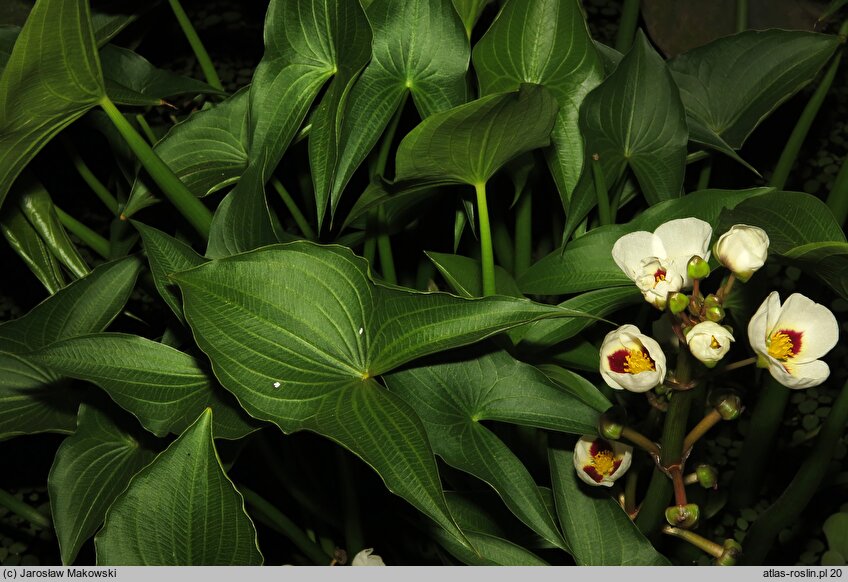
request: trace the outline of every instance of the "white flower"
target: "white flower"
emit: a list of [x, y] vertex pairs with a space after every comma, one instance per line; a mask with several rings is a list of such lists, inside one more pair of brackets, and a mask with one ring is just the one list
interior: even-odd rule
[[369, 549], [364, 549], [356, 554], [351, 563], [352, 566], [385, 566], [385, 564], [379, 555], [372, 555], [374, 548], [367, 548]]
[[687, 277], [687, 263], [695, 254], [706, 260], [710, 259], [709, 245], [712, 235], [712, 229], [709, 224], [699, 219], [691, 217], [669, 221], [660, 226], [652, 233], [645, 231], [639, 231], [628, 234], [618, 239], [612, 248], [612, 255], [615, 262], [629, 278], [635, 282], [648, 302], [660, 309], [665, 309], [666, 301], [668, 293], [691, 287], [693, 281]]
[[617, 441], [610, 441], [585, 434], [576, 442], [573, 457], [573, 461], [578, 477], [589, 485], [610, 487], [613, 483], [627, 471], [630, 466], [632, 457], [632, 447], [626, 445]]
[[790, 295], [782, 306], [777, 292], [772, 292], [766, 299], [751, 319], [748, 326], [748, 333], [750, 344], [758, 356], [758, 367], [767, 367], [774, 378], [785, 386], [796, 389], [807, 388], [819, 385], [829, 376], [829, 366], [819, 359], [834, 347], [838, 341], [839, 329], [835, 316], [825, 307], [798, 293]]
[[730, 343], [735, 341], [731, 332], [726, 328], [712, 321], [704, 321], [691, 328], [686, 334], [686, 341], [693, 356], [710, 368], [714, 367], [730, 349]]
[[764, 265], [768, 255], [769, 237], [763, 229], [753, 226], [741, 224], [733, 226], [719, 238], [714, 247], [715, 254], [720, 262], [727, 268], [732, 271], [741, 282], [747, 282], [753, 274]]
[[600, 348], [600, 373], [607, 384], [614, 389], [624, 389], [635, 392], [647, 392], [662, 382], [666, 373], [666, 358], [659, 345], [655, 340], [641, 333], [636, 326], [627, 324], [607, 334]]

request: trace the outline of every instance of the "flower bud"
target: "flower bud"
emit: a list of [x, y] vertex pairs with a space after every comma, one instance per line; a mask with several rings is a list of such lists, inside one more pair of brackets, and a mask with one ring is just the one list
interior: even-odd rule
[[669, 507], [665, 510], [665, 517], [670, 526], [686, 529], [691, 529], [698, 523], [700, 511], [697, 504], [690, 503], [686, 505], [673, 506]]
[[675, 292], [668, 295], [667, 305], [670, 311], [674, 314], [683, 312], [689, 305], [689, 297], [683, 293], [679, 292]]
[[686, 332], [686, 341], [693, 356], [709, 368], [714, 367], [730, 349], [730, 343], [735, 340], [728, 329], [712, 321], [704, 321], [694, 326]]
[[743, 409], [741, 399], [738, 395], [730, 394], [723, 398], [716, 404], [715, 408], [719, 413], [724, 421], [734, 420], [740, 415]]
[[719, 307], [721, 306], [721, 302], [715, 294], [710, 294], [706, 296], [703, 302], [704, 308], [709, 309], [717, 306]]
[[736, 564], [739, 557], [742, 553], [742, 547], [739, 543], [732, 539], [725, 539], [723, 546], [723, 551], [720, 557], [716, 559], [716, 565], [721, 566], [733, 566]]
[[696, 467], [695, 472], [699, 484], [706, 489], [717, 489], [718, 473], [714, 466], [703, 464]]
[[626, 423], [626, 413], [623, 407], [616, 406], [609, 409], [600, 415], [598, 424], [599, 434], [604, 438], [610, 440], [619, 440]]
[[714, 247], [715, 254], [719, 261], [734, 274], [740, 281], [745, 282], [749, 280], [753, 273], [763, 266], [767, 258], [769, 243], [769, 237], [763, 229], [757, 227], [740, 224], [732, 227], [717, 240]]
[[717, 306], [710, 307], [705, 310], [705, 316], [707, 320], [717, 323], [723, 320], [725, 316], [724, 308], [720, 305], [715, 305]]
[[708, 262], [698, 255], [692, 256], [687, 265], [687, 274], [690, 279], [702, 279], [707, 277], [710, 273], [710, 268]]
[[385, 566], [385, 563], [379, 555], [373, 555], [373, 548], [363, 549], [363, 550], [356, 554], [351, 563], [351, 566]]

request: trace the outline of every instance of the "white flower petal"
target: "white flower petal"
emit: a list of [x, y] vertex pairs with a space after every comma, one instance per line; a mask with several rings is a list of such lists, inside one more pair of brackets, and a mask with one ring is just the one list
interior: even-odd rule
[[356, 554], [351, 563], [352, 566], [385, 566], [385, 564], [379, 555], [372, 555], [374, 548], [367, 548], [369, 549], [364, 549]]
[[750, 320], [748, 326], [748, 336], [749, 342], [753, 350], [759, 354], [766, 355], [767, 351], [766, 340], [770, 332], [769, 320], [770, 316], [775, 322], [780, 308], [779, 295], [776, 291], [770, 294], [757, 310]]
[[[623, 236], [617, 240], [612, 249], [612, 255], [614, 260], [619, 267], [630, 279], [635, 281], [641, 274], [641, 261], [647, 257], [658, 256], [653, 251], [656, 237], [652, 233], [645, 231], [637, 231]], [[664, 254], [659, 258], [665, 258]]]
[[669, 258], [669, 272], [680, 275], [683, 279], [683, 289], [692, 286], [692, 281], [686, 274], [686, 267], [692, 256], [697, 255], [704, 259], [709, 261], [710, 251], [710, 242], [712, 235], [712, 228], [707, 222], [692, 217], [666, 222], [655, 230], [654, 234], [661, 239], [662, 243]]
[[769, 358], [769, 371], [774, 378], [783, 385], [792, 389], [804, 389], [817, 386], [824, 382], [828, 377], [830, 372], [829, 367], [825, 362], [818, 360], [797, 364], [788, 364], [793, 373], [789, 373], [779, 361]]
[[826, 307], [811, 300], [802, 294], [794, 293], [784, 302], [779, 317], [770, 330], [772, 332], [784, 329], [803, 332], [800, 351], [793, 359], [796, 364], [816, 360], [830, 351], [837, 344], [839, 333], [839, 326], [833, 313]]

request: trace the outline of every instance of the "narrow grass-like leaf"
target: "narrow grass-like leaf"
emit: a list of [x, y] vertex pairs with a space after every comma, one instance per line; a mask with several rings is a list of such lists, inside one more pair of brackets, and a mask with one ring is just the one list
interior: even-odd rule
[[[644, 34], [639, 31], [632, 47], [609, 77], [586, 97], [580, 115], [580, 127], [586, 140], [587, 156], [597, 156], [607, 187], [611, 187], [628, 167], [633, 170], [647, 203], [653, 204], [680, 196], [683, 183], [688, 133], [685, 112], [678, 89], [662, 58], [651, 46]], [[568, 237], [598, 201], [590, 172], [585, 167], [580, 182], [570, 202], [565, 232]]]
[[87, 0], [38, 0], [23, 27], [11, 55], [0, 77], [0, 206], [4, 200], [16, 177], [50, 139], [97, 104], [105, 93], [90, 17]]
[[138, 470], [152, 461], [156, 453], [115, 420], [113, 411], [105, 412], [84, 403], [79, 409], [76, 432], [62, 443], [57, 451], [48, 478], [48, 488], [51, 506], [51, 514], [59, 545], [63, 565], [72, 564], [80, 548], [99, 528], [103, 522], [108, 508]]
[[165, 97], [189, 94], [224, 94], [202, 81], [180, 75], [155, 67], [142, 56], [130, 50], [110, 44], [101, 49], [100, 56], [106, 91], [112, 101], [119, 104], [135, 106], [161, 106]]
[[335, 440], [365, 460], [382, 476], [388, 486], [462, 540], [445, 507], [434, 460], [421, 423], [410, 407], [383, 389], [372, 379], [418, 357], [474, 342], [536, 318], [583, 314], [503, 296], [470, 301], [442, 293], [426, 294], [375, 285], [368, 273], [367, 264], [345, 248], [300, 242], [266, 248], [214, 261], [173, 276], [183, 292], [185, 313], [200, 347], [209, 355], [216, 375], [252, 416], [278, 424], [285, 432], [308, 429]]
[[487, 96], [458, 107], [428, 117], [404, 138], [398, 148], [396, 163], [398, 180], [421, 179], [437, 179], [472, 185], [484, 183], [505, 163], [523, 153], [549, 144], [557, 112], [557, 104], [552, 94], [542, 87], [523, 85], [519, 91]]
[[376, 0], [367, 7], [367, 16], [373, 35], [371, 60], [352, 88], [339, 132], [339, 154], [329, 193], [316, 190], [316, 199], [320, 218], [329, 197], [331, 212], [335, 211], [345, 187], [355, 171], [377, 142], [406, 95], [410, 94], [421, 117], [426, 118], [432, 114], [458, 106], [467, 100], [467, 73], [470, 54], [469, 43], [460, 20], [449, 0]]
[[[215, 192], [238, 180], [248, 165], [247, 146], [248, 135], [247, 128], [248, 89], [244, 88], [214, 107], [194, 113], [184, 121], [174, 126], [154, 147], [154, 151], [171, 169], [195, 196], [202, 197]], [[123, 214], [127, 217], [156, 202], [143, 178], [136, 177]]]
[[194, 357], [170, 347], [138, 336], [114, 333], [102, 333], [76, 337], [53, 343], [45, 348], [28, 355], [29, 359], [65, 376], [86, 380], [96, 384], [106, 391], [115, 402], [134, 415], [145, 428], [160, 437], [169, 433], [179, 434], [194, 421], [198, 412], [208, 408], [214, 411], [213, 431], [217, 438], [238, 439], [259, 428], [241, 409], [232, 396], [217, 386], [209, 373], [204, 371]]
[[160, 295], [178, 318], [183, 322], [182, 302], [175, 286], [168, 278], [170, 274], [203, 264], [206, 260], [198, 254], [186, 244], [156, 229], [145, 224], [133, 221], [133, 225], [140, 233], [149, 263], [155, 286]]
[[212, 411], [207, 408], [185, 432], [150, 464], [134, 476], [127, 488], [110, 507], [103, 529], [94, 537], [98, 565], [262, 565], [263, 559], [258, 548], [254, 526], [245, 512], [243, 499], [222, 469], [212, 438]]
[[767, 30], [763, 31], [748, 31], [722, 38], [682, 54], [669, 61], [668, 66], [678, 86], [688, 116], [698, 121], [701, 126], [715, 136], [693, 134], [693, 139], [712, 147], [716, 135], [733, 149], [739, 149], [756, 126], [780, 105], [813, 79], [840, 43], [838, 36], [799, 31]]
[[584, 162], [583, 138], [578, 127], [579, 110], [584, 97], [604, 79], [602, 65], [588, 31], [579, 0], [512, 0], [506, 4], [491, 27], [474, 47], [473, 59], [482, 95], [515, 90], [523, 83], [541, 84], [553, 93], [559, 105], [557, 119], [551, 135], [551, 148], [545, 152], [565, 209], [576, 185]]
[[549, 448], [549, 460], [557, 512], [577, 565], [606, 566], [670, 565], [668, 560], [654, 549], [650, 543], [639, 531], [620, 506], [609, 494], [608, 490], [600, 491], [583, 486], [576, 476], [571, 451]]
[[529, 473], [518, 458], [487, 428], [479, 422], [483, 420], [497, 420], [581, 434], [593, 430], [597, 423], [597, 412], [558, 388], [534, 367], [519, 362], [503, 351], [490, 352], [472, 351], [461, 360], [412, 367], [384, 376], [387, 387], [410, 403], [424, 422], [433, 450], [450, 465], [474, 475], [493, 487], [516, 516], [547, 540], [562, 548], [566, 546]]

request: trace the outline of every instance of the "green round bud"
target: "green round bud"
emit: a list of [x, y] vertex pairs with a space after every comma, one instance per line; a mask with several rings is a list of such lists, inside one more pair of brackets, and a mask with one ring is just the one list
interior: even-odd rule
[[743, 409], [741, 398], [738, 395], [730, 394], [721, 399], [716, 405], [715, 407], [721, 416], [723, 420], [734, 420], [740, 415]]
[[609, 440], [620, 440], [624, 426], [620, 423], [618, 423], [606, 417], [606, 415], [602, 414], [599, 420], [598, 428], [600, 436]]
[[687, 309], [690, 302], [689, 298], [686, 294], [679, 292], [673, 292], [668, 297], [667, 304], [670, 311], [674, 314], [680, 313]]
[[725, 312], [722, 306], [719, 305], [707, 308], [705, 312], [705, 316], [707, 320], [718, 323], [723, 320], [725, 316]]
[[718, 489], [718, 473], [715, 467], [703, 464], [696, 467], [695, 471], [699, 484], [706, 489]]
[[690, 279], [702, 279], [707, 277], [710, 273], [710, 268], [708, 262], [703, 259], [702, 257], [695, 255], [689, 261], [687, 265], [687, 274]]
[[740, 555], [742, 554], [742, 547], [739, 543], [732, 539], [725, 539], [723, 546], [723, 551], [720, 557], [716, 559], [716, 565], [721, 566], [732, 566], [736, 564]]
[[668, 507], [665, 511], [665, 517], [670, 526], [686, 529], [691, 529], [697, 525], [699, 518], [700, 511], [697, 504], [690, 503], [686, 505]]
[[715, 294], [708, 294], [704, 300], [703, 304], [706, 309], [713, 308], [711, 307], [721, 306], [721, 302]]

